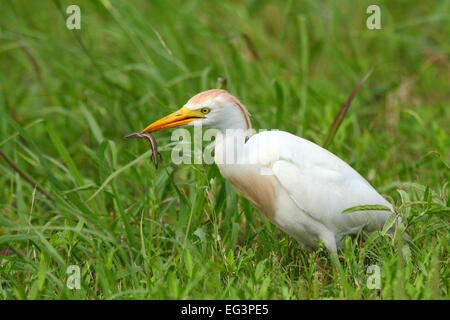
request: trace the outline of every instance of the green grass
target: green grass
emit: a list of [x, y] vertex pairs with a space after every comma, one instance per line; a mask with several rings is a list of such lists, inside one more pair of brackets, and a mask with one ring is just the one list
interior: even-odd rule
[[[43, 190], [34, 188], [0, 157], [0, 249], [13, 252], [0, 255], [0, 297], [4, 299], [115, 299], [134, 298], [157, 299], [315, 299], [319, 298], [358, 299], [449, 299], [449, 234], [450, 90], [450, 1], [417, 2], [405, 1], [223, 1], [76, 1], [81, 7], [82, 30], [69, 31], [65, 27], [65, 8], [75, 1], [12, 1], [1, 2], [0, 20], [0, 151]], [[170, 162], [170, 131], [156, 134], [165, 161], [156, 169], [148, 162], [148, 147], [144, 142], [123, 140], [123, 135], [137, 130], [182, 105], [194, 93], [219, 86], [218, 78], [226, 78], [226, 87], [248, 107], [255, 128], [276, 128], [298, 134], [322, 145], [337, 112], [356, 83], [373, 68], [373, 72], [355, 98], [329, 149], [354, 167], [394, 204], [407, 225], [412, 241], [409, 252], [400, 237], [376, 233], [366, 240], [347, 238], [340, 265], [333, 262], [324, 248], [311, 252], [302, 252], [295, 241], [271, 225], [248, 201], [238, 196], [213, 165], [175, 165]], [[366, 30], [367, 5], [379, 4], [382, 11], [382, 30]], [[66, 287], [68, 265], [81, 267], [81, 290], [71, 290]], [[367, 288], [368, 266], [377, 264], [381, 271], [381, 291]]]

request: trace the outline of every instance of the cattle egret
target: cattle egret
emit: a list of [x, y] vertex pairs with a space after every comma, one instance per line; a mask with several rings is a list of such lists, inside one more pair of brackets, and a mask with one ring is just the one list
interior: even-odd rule
[[[248, 112], [238, 99], [225, 90], [213, 89], [196, 94], [179, 110], [149, 125], [140, 133], [150, 133], [164, 129], [178, 127], [200, 126], [204, 128], [215, 128], [218, 132], [215, 142], [214, 160], [223, 177], [231, 183], [239, 193], [249, 200], [271, 221], [286, 233], [295, 238], [303, 249], [311, 250], [318, 247], [321, 241], [331, 254], [336, 255], [345, 235], [358, 233], [362, 229], [372, 232], [381, 229], [389, 215], [393, 214], [391, 205], [357, 172], [349, 165], [332, 153], [310, 141], [284, 131], [267, 131], [252, 135], [247, 141], [245, 136], [251, 126]], [[345, 209], [364, 205], [379, 205], [379, 210], [361, 210], [342, 214]], [[227, 161], [227, 156], [234, 151], [236, 156], [232, 157], [233, 161]], [[236, 143], [236, 137], [241, 138], [242, 144]]]

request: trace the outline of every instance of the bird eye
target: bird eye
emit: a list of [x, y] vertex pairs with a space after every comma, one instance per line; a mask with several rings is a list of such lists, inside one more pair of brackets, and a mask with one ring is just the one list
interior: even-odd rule
[[202, 114], [208, 114], [211, 110], [208, 108], [201, 108], [200, 111]]

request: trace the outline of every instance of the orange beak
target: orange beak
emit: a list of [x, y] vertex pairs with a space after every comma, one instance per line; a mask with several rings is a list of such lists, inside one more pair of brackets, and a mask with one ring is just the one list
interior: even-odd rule
[[165, 129], [183, 126], [189, 124], [191, 121], [204, 118], [204, 115], [198, 110], [191, 110], [187, 108], [183, 107], [182, 108], [173, 113], [166, 116], [160, 119], [146, 127], [141, 133], [150, 133], [158, 131]]

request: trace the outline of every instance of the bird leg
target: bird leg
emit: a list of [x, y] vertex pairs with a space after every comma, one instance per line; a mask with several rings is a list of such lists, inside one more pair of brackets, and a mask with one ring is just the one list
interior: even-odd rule
[[160, 158], [162, 158], [160, 153], [158, 151], [157, 143], [155, 138], [148, 133], [133, 132], [123, 137], [127, 139], [132, 138], [144, 138], [148, 140], [146, 141], [149, 141], [152, 152], [150, 158], [153, 162], [156, 168], [157, 168], [159, 161]]
[[334, 235], [330, 234], [325, 234], [321, 236], [320, 239], [325, 247], [329, 252], [332, 255], [337, 258], [338, 258], [337, 247], [336, 241], [335, 240]]

